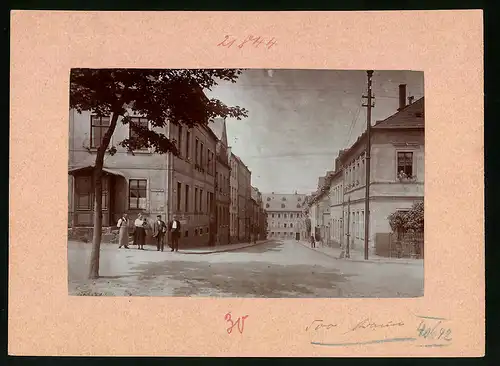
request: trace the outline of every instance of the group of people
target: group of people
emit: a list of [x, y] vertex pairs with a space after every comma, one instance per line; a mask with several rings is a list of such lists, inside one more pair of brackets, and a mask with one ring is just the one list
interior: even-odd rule
[[[152, 226], [148, 222], [147, 217], [140, 213], [134, 222], [133, 241], [133, 245], [137, 245], [139, 250], [144, 250], [147, 233], [145, 229], [152, 228], [152, 236], [155, 240], [157, 245], [157, 251], [164, 251], [165, 241], [168, 240], [168, 234], [170, 231], [171, 243], [171, 251], [178, 251], [179, 245], [179, 240], [181, 232], [181, 225], [176, 215], [168, 225], [162, 220], [161, 215], [157, 215], [157, 218]], [[123, 214], [121, 218], [118, 221], [117, 226], [119, 229], [119, 248], [125, 247], [124, 248], [129, 249], [129, 220], [127, 214]]]

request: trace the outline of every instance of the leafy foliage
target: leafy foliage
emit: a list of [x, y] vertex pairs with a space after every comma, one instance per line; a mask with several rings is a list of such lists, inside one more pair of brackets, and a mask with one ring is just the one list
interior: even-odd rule
[[388, 216], [389, 223], [393, 232], [405, 233], [406, 232], [424, 232], [424, 202], [420, 201], [416, 202], [408, 212], [397, 211]]
[[[247, 116], [247, 111], [239, 106], [229, 107], [217, 99], [208, 99], [202, 89], [210, 90], [217, 85], [219, 80], [235, 82], [242, 71], [237, 69], [176, 69], [172, 70], [130, 69], [72, 69], [70, 77], [70, 107], [79, 111], [92, 111], [98, 115], [105, 116], [116, 114], [123, 117], [121, 121], [124, 125], [130, 123], [129, 112], [149, 119], [152, 128], [163, 128], [169, 120], [174, 124], [182, 123], [187, 126], [206, 125], [215, 117], [229, 117], [240, 119]], [[152, 148], [154, 152], [162, 154], [169, 152], [178, 153], [175, 143], [162, 133], [132, 124], [134, 136], [124, 140], [119, 144], [131, 151], [143, 148]]]

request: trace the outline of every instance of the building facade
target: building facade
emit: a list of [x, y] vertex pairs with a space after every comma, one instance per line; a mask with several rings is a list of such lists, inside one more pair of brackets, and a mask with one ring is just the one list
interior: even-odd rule
[[180, 152], [180, 156], [172, 156], [171, 196], [169, 217], [178, 216], [182, 226], [182, 234], [179, 242], [181, 246], [189, 246], [194, 244], [202, 246], [208, 245], [210, 241], [210, 235], [214, 229], [213, 224], [215, 217], [216, 150], [217, 136], [206, 126], [202, 126], [188, 129], [182, 125], [177, 126], [170, 124], [171, 133], [170, 138], [174, 139]]
[[269, 239], [293, 239], [295, 240], [306, 239], [306, 229], [304, 224], [303, 201], [306, 195], [297, 193], [293, 194], [282, 194], [273, 192], [269, 194], [262, 193], [262, 202], [267, 215], [267, 230]]
[[238, 217], [239, 213], [238, 202], [238, 162], [235, 156], [231, 151], [230, 146], [228, 149], [228, 156], [231, 170], [230, 171], [230, 240], [233, 244], [239, 242], [239, 223]]
[[251, 173], [247, 166], [243, 163], [239, 157], [234, 156], [237, 164], [237, 173], [238, 171], [237, 180], [238, 186], [237, 193], [238, 197], [237, 232], [237, 237], [240, 242], [250, 240], [250, 231], [252, 207], [251, 198]]
[[[375, 249], [377, 234], [391, 233], [391, 229], [387, 217], [395, 211], [408, 211], [415, 202], [424, 200], [424, 97], [407, 106], [405, 86], [401, 85], [401, 94], [400, 107], [396, 113], [372, 126], [371, 140], [369, 236], [368, 240], [370, 252]], [[350, 148], [340, 151], [335, 164], [336, 170], [328, 174], [324, 189], [316, 194], [316, 199], [309, 210], [319, 212], [326, 191], [330, 202], [330, 237], [336, 244], [345, 244], [349, 240], [350, 248], [360, 250], [364, 248], [365, 223], [366, 163], [365, 149], [366, 145], [366, 134], [364, 132]]]
[[[116, 146], [116, 153], [112, 156], [107, 154], [104, 160], [102, 205], [103, 209], [103, 227], [109, 227], [114, 225], [123, 213], [128, 213], [132, 221], [140, 213], [147, 213], [153, 216], [161, 215], [165, 220], [168, 212], [169, 170], [168, 156], [155, 154], [147, 149], [138, 150], [131, 153], [117, 144], [133, 134], [129, 124], [123, 125], [119, 120], [109, 146]], [[97, 149], [110, 123], [110, 117], [101, 117], [85, 111], [79, 113], [75, 110], [69, 110], [68, 208], [68, 227], [93, 227], [94, 193], [92, 187], [92, 174], [95, 163]], [[148, 122], [139, 116], [132, 116], [132, 123], [142, 124], [149, 126]], [[155, 129], [156, 131], [168, 134], [168, 125], [163, 129]]]
[[231, 171], [228, 153], [227, 136], [225, 120], [221, 118], [216, 118], [210, 123], [210, 127], [218, 138], [216, 149], [216, 182], [215, 186], [216, 196], [215, 220], [216, 230], [216, 245], [226, 245], [230, 243], [230, 216], [231, 192], [230, 177]]

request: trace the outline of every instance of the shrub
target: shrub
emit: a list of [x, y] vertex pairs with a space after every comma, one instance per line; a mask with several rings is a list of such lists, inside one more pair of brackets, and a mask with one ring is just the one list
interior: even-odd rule
[[420, 201], [416, 202], [408, 212], [397, 211], [388, 216], [389, 223], [391, 228], [393, 232], [399, 233], [412, 232], [424, 232], [424, 201]]

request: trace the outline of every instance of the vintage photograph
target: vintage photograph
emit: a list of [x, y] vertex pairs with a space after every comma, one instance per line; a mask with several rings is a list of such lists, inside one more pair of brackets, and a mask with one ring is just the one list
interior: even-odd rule
[[425, 125], [424, 72], [404, 70], [213, 69], [71, 69], [69, 92], [68, 222], [68, 292], [75, 296], [257, 297], [262, 298], [403, 298], [424, 296], [424, 135]]

